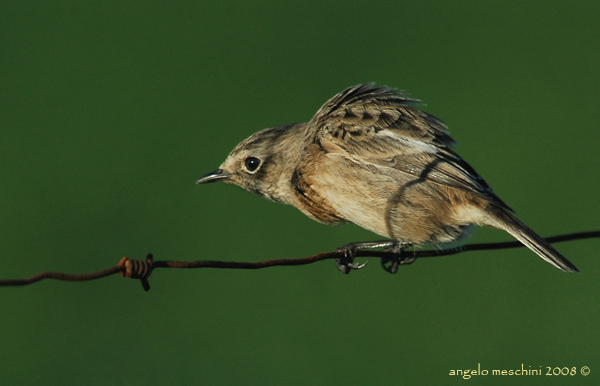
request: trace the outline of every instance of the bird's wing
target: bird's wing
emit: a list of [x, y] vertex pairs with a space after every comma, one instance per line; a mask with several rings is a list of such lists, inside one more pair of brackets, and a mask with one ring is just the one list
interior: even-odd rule
[[399, 91], [385, 87], [378, 87], [372, 84], [365, 84], [349, 88], [336, 95], [323, 105], [307, 125], [311, 130], [312, 139], [326, 151], [344, 153], [358, 162], [364, 162], [391, 167], [408, 174], [444, 185], [472, 193], [492, 200], [499, 204], [508, 208], [492, 191], [487, 184], [468, 163], [461, 159], [450, 147], [456, 143], [450, 136], [444, 123], [435, 117], [412, 106], [420, 101], [407, 98]]

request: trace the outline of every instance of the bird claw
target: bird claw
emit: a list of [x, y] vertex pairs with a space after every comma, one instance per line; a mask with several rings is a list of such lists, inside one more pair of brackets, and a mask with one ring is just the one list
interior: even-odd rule
[[414, 257], [405, 257], [401, 255], [403, 255], [402, 250], [399, 252], [395, 252], [394, 256], [390, 258], [382, 258], [381, 261], [382, 268], [387, 272], [391, 274], [397, 273], [398, 267], [401, 265], [407, 265], [412, 263], [417, 259]]
[[350, 260], [345, 258], [338, 258], [334, 260], [338, 269], [338, 270], [344, 274], [349, 274], [352, 270], [356, 270], [361, 269], [368, 264], [368, 260], [364, 263], [354, 263]]
[[407, 265], [413, 263], [417, 258], [413, 256], [408, 257], [404, 256], [404, 248], [405, 248], [411, 245], [398, 243], [394, 248], [387, 250], [393, 253], [393, 256], [388, 258], [381, 258], [381, 265], [383, 269], [387, 272], [391, 274], [397, 273], [398, 267], [401, 265]]
[[391, 274], [393, 274], [397, 273], [398, 268], [400, 260], [397, 256], [395, 256], [391, 258], [381, 258], [381, 265], [383, 269], [387, 272]]
[[357, 270], [361, 269], [367, 265], [368, 261], [361, 263], [355, 263], [354, 260], [355, 254], [356, 256], [357, 249], [346, 246], [344, 246], [337, 249], [338, 252], [344, 252], [344, 257], [336, 258], [335, 261], [336, 266], [341, 273], [345, 274], [349, 274], [353, 270]]

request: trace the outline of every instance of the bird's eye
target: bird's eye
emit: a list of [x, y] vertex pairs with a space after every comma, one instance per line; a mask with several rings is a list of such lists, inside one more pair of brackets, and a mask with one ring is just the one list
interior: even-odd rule
[[261, 160], [255, 157], [251, 156], [245, 159], [245, 167], [248, 172], [252, 173], [256, 171], [259, 167], [261, 163]]

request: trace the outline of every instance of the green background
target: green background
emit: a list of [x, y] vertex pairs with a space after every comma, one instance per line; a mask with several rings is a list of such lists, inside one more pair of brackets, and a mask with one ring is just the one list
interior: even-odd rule
[[[600, 2], [522, 1], [386, 2], [155, 2], [3, 1], [0, 7], [0, 249], [2, 278], [24, 277], [46, 270], [80, 273], [111, 267], [123, 256], [142, 258], [151, 251], [157, 260], [258, 260], [313, 255], [349, 242], [378, 238], [352, 224], [330, 227], [312, 221], [293, 208], [272, 203], [227, 184], [196, 186], [195, 179], [219, 166], [233, 146], [253, 132], [268, 126], [307, 120], [330, 97], [347, 86], [370, 81], [403, 89], [427, 103], [426, 110], [443, 119], [461, 144], [458, 150], [527, 224], [544, 236], [598, 228], [599, 208]], [[145, 294], [138, 282], [114, 276], [91, 282], [72, 283], [47, 280], [26, 287], [0, 288], [0, 375], [3, 384], [193, 384], [322, 385], [455, 384], [474, 381], [483, 384], [597, 384], [600, 371], [598, 324], [600, 318], [599, 239], [561, 243], [557, 247], [582, 270], [581, 275], [561, 273], [526, 250], [473, 252], [446, 258], [422, 260], [389, 276], [374, 259], [366, 269], [344, 277], [330, 261], [299, 267], [279, 267], [256, 271], [228, 270], [157, 270], [150, 279], [152, 290]], [[453, 369], [476, 369], [478, 362], [484, 370], [588, 366], [590, 376], [475, 377], [469, 381], [447, 375]], [[500, 231], [480, 229], [469, 242], [503, 241], [512, 239]]]

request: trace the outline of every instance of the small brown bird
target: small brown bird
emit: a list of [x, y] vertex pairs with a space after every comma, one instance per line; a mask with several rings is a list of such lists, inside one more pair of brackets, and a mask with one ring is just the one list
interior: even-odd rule
[[[414, 107], [418, 102], [391, 88], [365, 84], [348, 88], [327, 101], [309, 122], [267, 128], [252, 135], [234, 148], [220, 168], [200, 178], [198, 184], [220, 181], [229, 182], [274, 201], [293, 205], [314, 220], [327, 224], [350, 222], [390, 239], [382, 242], [358, 242], [341, 247], [347, 258], [337, 260], [338, 268], [345, 273], [363, 266], [351, 262], [357, 250], [365, 248], [390, 247], [400, 255], [402, 248], [427, 244], [441, 244], [454, 241], [466, 235], [473, 225], [492, 227], [506, 231], [547, 262], [564, 271], [578, 272], [577, 268], [541, 237], [515, 217], [512, 210], [498, 197], [472, 167], [455, 153], [451, 146], [455, 144], [442, 121]], [[395, 260], [388, 271], [395, 272], [401, 261]]]

